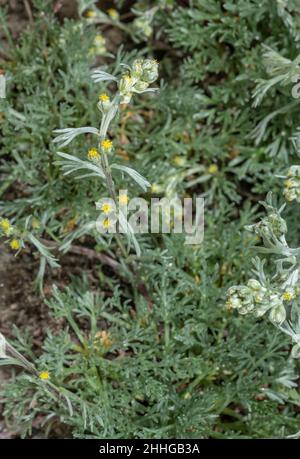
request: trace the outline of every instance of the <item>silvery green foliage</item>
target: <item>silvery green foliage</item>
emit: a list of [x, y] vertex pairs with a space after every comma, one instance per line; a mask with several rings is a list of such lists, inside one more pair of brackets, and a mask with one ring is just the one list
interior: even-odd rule
[[248, 280], [245, 285], [239, 285], [230, 287], [227, 293], [227, 309], [237, 309], [240, 314], [253, 314], [257, 317], [261, 317], [268, 312], [270, 321], [291, 337], [295, 344], [292, 351], [292, 357], [300, 357], [300, 309], [299, 305], [300, 289], [299, 269], [300, 265], [300, 248], [291, 248], [286, 241], [287, 225], [281, 215], [284, 205], [278, 211], [272, 204], [272, 197], [270, 192], [264, 205], [268, 214], [257, 223], [246, 228], [256, 235], [263, 243], [263, 247], [256, 247], [257, 251], [268, 256], [269, 260], [272, 264], [272, 273], [266, 273], [265, 266], [268, 259], [257, 257], [253, 259], [254, 268], [253, 273], [255, 277]]
[[96, 176], [104, 179], [105, 177], [102, 167], [98, 164], [93, 164], [87, 161], [82, 160], [72, 155], [67, 154], [62, 152], [57, 152], [58, 155], [66, 160], [60, 160], [55, 162], [55, 164], [60, 165], [63, 171], [64, 171], [64, 175], [68, 175], [72, 173], [76, 172], [80, 170], [89, 170], [93, 172], [82, 175], [76, 177], [76, 179], [80, 179], [93, 176]]
[[57, 134], [60, 134], [52, 141], [57, 144], [58, 142], [59, 146], [63, 147], [69, 144], [76, 137], [81, 134], [85, 134], [89, 133], [97, 135], [99, 135], [99, 133], [97, 129], [93, 127], [84, 127], [80, 128], [75, 128], [57, 129], [53, 131]]
[[265, 51], [263, 55], [264, 64], [267, 72], [270, 77], [269, 79], [262, 79], [257, 81], [257, 85], [253, 94], [254, 102], [253, 104], [255, 108], [260, 104], [267, 93], [273, 86], [277, 85], [286, 86], [290, 86], [296, 76], [300, 75], [300, 55], [298, 55], [296, 59], [292, 60], [284, 57], [280, 54], [267, 46], [264, 46]]

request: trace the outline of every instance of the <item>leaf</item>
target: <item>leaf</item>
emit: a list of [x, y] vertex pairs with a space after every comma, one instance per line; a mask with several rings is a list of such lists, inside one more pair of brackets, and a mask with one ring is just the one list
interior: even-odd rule
[[66, 159], [66, 161], [55, 161], [54, 164], [61, 166], [64, 171], [64, 175], [68, 175], [82, 169], [87, 169], [92, 171], [92, 173], [78, 177], [76, 178], [81, 178], [87, 176], [98, 176], [102, 178], [105, 178], [102, 168], [100, 166], [81, 159], [69, 154], [61, 152], [57, 152], [58, 155]]
[[112, 168], [120, 170], [127, 173], [144, 191], [147, 191], [147, 187], [151, 187], [151, 185], [143, 176], [133, 169], [126, 166], [121, 165], [117, 164], [112, 164], [111, 167]]
[[92, 78], [96, 83], [104, 81], [113, 81], [117, 82], [118, 80], [117, 78], [110, 74], [102, 70], [98, 69], [94, 71], [93, 71], [91, 75]]
[[92, 134], [99, 136], [99, 130], [93, 127], [83, 127], [81, 128], [73, 128], [57, 129], [52, 132], [56, 133], [61, 135], [56, 136], [53, 141], [54, 143], [58, 143], [61, 147], [68, 145], [75, 137], [81, 134], [91, 133]]

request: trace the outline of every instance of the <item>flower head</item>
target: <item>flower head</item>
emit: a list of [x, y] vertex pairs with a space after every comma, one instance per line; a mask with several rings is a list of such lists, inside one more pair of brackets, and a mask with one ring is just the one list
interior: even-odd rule
[[105, 218], [107, 219], [104, 219], [103, 224], [102, 222], [103, 228], [108, 230], [110, 228], [111, 224], [111, 222], [109, 218]]
[[284, 293], [282, 295], [282, 299], [285, 301], [290, 301], [295, 298], [295, 293], [293, 289], [289, 288], [290, 289], [286, 289]]
[[100, 154], [97, 150], [96, 148], [93, 148], [89, 149], [89, 150], [87, 155], [89, 160], [95, 162], [93, 161], [98, 161], [100, 158]]
[[91, 18], [95, 18], [97, 14], [96, 13], [96, 12], [92, 10], [88, 10], [86, 13], [86, 17]]
[[103, 113], [107, 112], [111, 106], [111, 104], [109, 96], [105, 93], [101, 93], [100, 95], [99, 93], [99, 99], [98, 106], [99, 110]]
[[208, 173], [211, 174], [216, 174], [218, 171], [218, 166], [215, 164], [211, 164], [208, 168]]
[[39, 373], [39, 378], [42, 380], [49, 380], [50, 378], [50, 373], [47, 371], [43, 371]]
[[112, 208], [111, 204], [107, 203], [104, 203], [101, 208], [101, 210], [104, 214], [108, 214], [110, 213]]
[[119, 14], [117, 10], [113, 8], [109, 8], [107, 11], [107, 13], [113, 21], [114, 20], [118, 20], [119, 18]]
[[101, 148], [105, 151], [109, 151], [111, 150], [113, 145], [111, 140], [107, 139], [105, 139], [101, 141]]
[[21, 248], [21, 244], [19, 240], [15, 239], [13, 239], [10, 241], [10, 245], [11, 249], [16, 251], [20, 249]]
[[109, 96], [105, 93], [101, 93], [99, 96], [99, 101], [104, 102], [108, 102], [110, 100]]
[[0, 225], [5, 235], [8, 236], [12, 231], [12, 227], [8, 219], [3, 219], [0, 221]]
[[187, 160], [183, 157], [178, 155], [176, 155], [173, 159], [174, 164], [178, 166], [184, 166], [186, 161]]

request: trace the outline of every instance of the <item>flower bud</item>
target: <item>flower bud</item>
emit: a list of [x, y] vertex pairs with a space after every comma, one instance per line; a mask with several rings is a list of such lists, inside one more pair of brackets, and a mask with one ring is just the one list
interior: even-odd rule
[[145, 59], [142, 64], [143, 72], [141, 76], [141, 79], [149, 84], [154, 82], [158, 77], [158, 64], [156, 60], [150, 59]]
[[134, 90], [137, 92], [142, 92], [146, 90], [144, 89], [147, 89], [149, 85], [148, 83], [141, 80], [139, 80], [134, 86]]
[[133, 22], [134, 27], [139, 31], [143, 33], [146, 38], [150, 37], [153, 31], [153, 29], [150, 23], [150, 22], [143, 18], [136, 18]]
[[257, 291], [261, 289], [262, 287], [260, 283], [255, 279], [249, 279], [247, 283], [247, 286], [252, 289]]
[[269, 317], [271, 321], [275, 323], [280, 325], [286, 318], [286, 312], [285, 308], [282, 303], [280, 305], [273, 307], [270, 313]]
[[99, 109], [102, 113], [106, 113], [110, 108], [111, 106], [111, 102], [109, 96], [105, 93], [101, 93], [99, 96], [99, 101], [97, 105]]

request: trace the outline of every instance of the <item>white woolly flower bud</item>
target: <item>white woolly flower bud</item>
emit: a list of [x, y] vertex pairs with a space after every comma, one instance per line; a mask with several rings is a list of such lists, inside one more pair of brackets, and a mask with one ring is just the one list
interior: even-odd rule
[[142, 92], [144, 91], [148, 88], [149, 84], [148, 83], [141, 80], [139, 80], [134, 86], [134, 91], [140, 93], [138, 92]]
[[156, 60], [152, 59], [145, 59], [142, 63], [143, 72], [141, 76], [141, 79], [146, 82], [150, 84], [154, 82], [158, 77], [158, 64]]
[[274, 307], [273, 306], [269, 316], [270, 320], [275, 323], [280, 325], [286, 318], [286, 311], [284, 306], [282, 303], [278, 302], [278, 305]]

